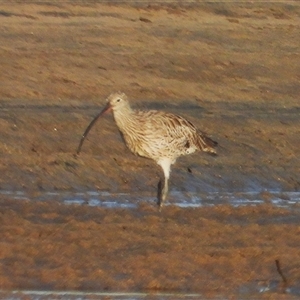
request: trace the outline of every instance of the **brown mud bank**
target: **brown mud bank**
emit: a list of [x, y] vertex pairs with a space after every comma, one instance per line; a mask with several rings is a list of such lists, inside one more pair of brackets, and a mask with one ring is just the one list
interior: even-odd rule
[[[0, 125], [1, 131], [0, 192], [0, 290], [18, 289], [104, 291], [195, 292], [206, 296], [250, 294], [265, 291], [260, 297], [287, 298], [299, 295], [299, 207], [291, 203], [294, 199], [291, 193], [299, 193], [300, 107], [299, 103], [300, 85], [299, 53], [300, 7], [298, 2], [278, 3], [213, 3], [156, 5], [143, 2], [136, 4], [107, 4], [81, 1], [57, 2], [36, 1], [29, 4], [16, 2], [2, 3], [0, 10]], [[169, 203], [175, 204], [178, 195], [189, 203], [195, 195], [204, 203], [214, 192], [216, 207], [181, 208], [171, 205], [158, 214], [154, 199], [161, 171], [152, 161], [133, 156], [125, 147], [110, 116], [103, 117], [91, 131], [79, 157], [74, 156], [82, 133], [91, 120], [103, 107], [106, 95], [119, 90], [128, 94], [133, 106], [146, 109], [161, 109], [183, 115], [219, 143], [218, 156], [214, 158], [200, 153], [179, 159], [171, 171]], [[79, 205], [63, 205], [55, 193], [87, 193], [135, 195], [136, 206], [131, 209], [92, 207], [83, 202]], [[239, 196], [251, 193], [259, 194], [260, 205], [235, 208], [216, 195], [228, 193]], [[290, 202], [287, 208], [274, 207], [274, 192], [282, 202]], [[275, 260], [280, 261], [286, 283], [276, 269]], [[149, 201], [139, 201], [148, 196]], [[54, 193], [45, 199], [46, 193]]]
[[[193, 209], [189, 208], [183, 209], [172, 206], [165, 207], [160, 213], [154, 205], [142, 204], [136, 209], [107, 209], [96, 207], [65, 205], [52, 201], [44, 203], [20, 200], [1, 199], [0, 213], [1, 219], [1, 267], [0, 280], [2, 289], [105, 291], [122, 291], [198, 293], [206, 297], [220, 295], [241, 295], [248, 296], [259, 292], [280, 293], [289, 288], [296, 293], [300, 283], [299, 253], [300, 235], [300, 209], [287, 210], [266, 204], [257, 206], [234, 208], [228, 205]], [[284, 282], [276, 267], [275, 260], [280, 261], [282, 271], [287, 282]]]

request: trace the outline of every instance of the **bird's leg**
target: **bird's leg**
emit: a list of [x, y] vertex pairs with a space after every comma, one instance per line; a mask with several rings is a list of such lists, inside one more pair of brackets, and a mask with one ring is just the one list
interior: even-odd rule
[[158, 161], [158, 164], [162, 167], [164, 175], [164, 179], [159, 182], [158, 189], [158, 204], [160, 208], [162, 207], [165, 200], [167, 196], [168, 192], [168, 183], [170, 172], [170, 168], [172, 161], [169, 159], [162, 159]]
[[161, 207], [166, 198], [168, 193], [168, 179], [170, 179], [165, 177], [164, 180], [164, 184], [162, 188], [161, 197], [161, 203], [160, 205]]

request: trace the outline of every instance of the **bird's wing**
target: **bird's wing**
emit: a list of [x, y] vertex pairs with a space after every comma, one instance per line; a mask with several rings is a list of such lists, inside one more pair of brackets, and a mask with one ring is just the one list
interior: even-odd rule
[[166, 113], [161, 111], [149, 110], [151, 111], [142, 111], [139, 118], [143, 118], [143, 122], [140, 122], [141, 126], [143, 126], [143, 130], [146, 132], [156, 132], [160, 134], [160, 136], [169, 136], [174, 138], [178, 138], [180, 136], [193, 133], [194, 135], [197, 131], [193, 124], [181, 117], [170, 113]]
[[158, 130], [162, 132], [164, 136], [168, 136], [171, 140], [175, 139], [179, 141], [187, 147], [187, 143], [191, 146], [196, 146], [200, 150], [208, 152], [215, 153], [214, 147], [218, 144], [208, 137], [207, 138], [206, 134], [200, 131], [189, 121], [181, 116], [170, 113], [161, 112], [157, 113], [153, 112], [152, 116], [148, 119], [153, 119], [152, 125], [154, 123], [156, 128], [151, 128], [154, 130]]
[[158, 146], [159, 147], [169, 147], [173, 144], [181, 148], [196, 148], [202, 151], [213, 153], [215, 153], [214, 147], [218, 144], [212, 140], [204, 133], [200, 131], [188, 120], [178, 115], [161, 111], [150, 110], [148, 111], [136, 111], [136, 116], [139, 120], [139, 127], [138, 131], [140, 132], [145, 143], [149, 142], [150, 144], [154, 139]]

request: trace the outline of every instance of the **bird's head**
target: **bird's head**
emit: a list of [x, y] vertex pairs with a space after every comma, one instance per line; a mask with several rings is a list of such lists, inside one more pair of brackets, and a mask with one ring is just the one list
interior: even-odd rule
[[110, 95], [106, 100], [107, 100], [107, 104], [106, 105], [103, 109], [91, 122], [86, 129], [83, 135], [82, 136], [80, 143], [77, 149], [77, 154], [79, 154], [81, 150], [81, 148], [86, 137], [90, 130], [98, 119], [104, 114], [112, 110], [114, 113], [117, 112], [121, 112], [121, 114], [125, 112], [131, 111], [130, 106], [127, 97], [124, 93], [120, 92], [118, 92]]
[[111, 94], [107, 99], [107, 102], [106, 111], [114, 110], [112, 111], [118, 111], [128, 107], [129, 105], [128, 99], [125, 93], [119, 92]]

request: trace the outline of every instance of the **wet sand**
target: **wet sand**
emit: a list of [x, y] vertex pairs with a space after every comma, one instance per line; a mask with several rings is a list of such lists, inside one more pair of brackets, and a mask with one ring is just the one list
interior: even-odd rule
[[[289, 201], [289, 192], [299, 192], [300, 94], [299, 44], [300, 8], [298, 3], [214, 3], [181, 5], [133, 4], [99, 4], [83, 2], [47, 4], [39, 1], [29, 4], [3, 3], [0, 10], [1, 29], [0, 34], [0, 82], [1, 168], [0, 191], [25, 191], [31, 200], [17, 200], [2, 193], [0, 198], [1, 240], [0, 289], [5, 291], [17, 289], [103, 291], [196, 292], [212, 298], [217, 295], [257, 295], [260, 286], [272, 286], [270, 290], [259, 297], [290, 298], [299, 294], [299, 205], [282, 208], [271, 205], [273, 192], [280, 193], [280, 199]], [[155, 196], [161, 170], [152, 161], [133, 156], [123, 143], [111, 116], [104, 116], [91, 131], [79, 157], [74, 155], [84, 129], [103, 106], [108, 95], [120, 89], [129, 95], [133, 106], [146, 109], [160, 109], [183, 115], [220, 144], [216, 158], [200, 153], [179, 159], [172, 170], [169, 203], [175, 203], [172, 194], [181, 193], [188, 199], [194, 193], [205, 199], [209, 193], [224, 193], [257, 192], [265, 203], [255, 206], [236, 207], [218, 203], [216, 207], [182, 208], [170, 205], [158, 213]], [[150, 195], [150, 202], [141, 201], [135, 209], [112, 209], [82, 205], [64, 205], [55, 197], [44, 202], [38, 201], [46, 192], [82, 192], [95, 191], [119, 194]], [[286, 283], [274, 264], [279, 259]]]
[[1, 285], [6, 289], [71, 290], [96, 291], [123, 291], [200, 293], [206, 296], [227, 295], [238, 293], [247, 296], [259, 291], [259, 288], [266, 288], [273, 283], [273, 292], [279, 292], [283, 290], [284, 283], [276, 268], [275, 260], [279, 260], [288, 286], [299, 286], [299, 249], [300, 237], [299, 232], [300, 212], [282, 209], [267, 204], [258, 206], [234, 208], [228, 205], [193, 209], [168, 206], [160, 213], [155, 206], [142, 203], [138, 209], [107, 209], [96, 207], [65, 205], [55, 202], [38, 202], [3, 199], [1, 203]]

